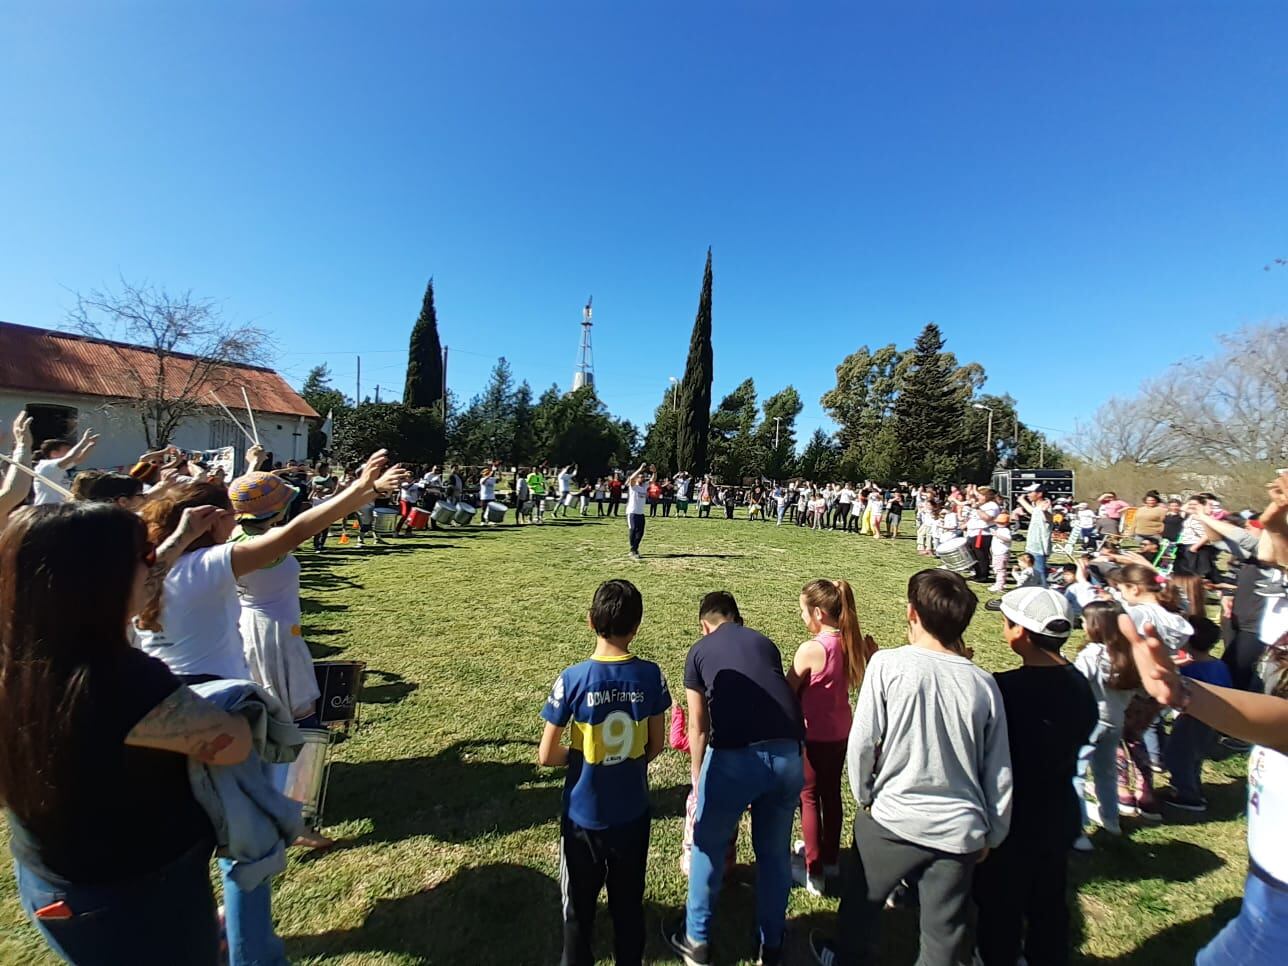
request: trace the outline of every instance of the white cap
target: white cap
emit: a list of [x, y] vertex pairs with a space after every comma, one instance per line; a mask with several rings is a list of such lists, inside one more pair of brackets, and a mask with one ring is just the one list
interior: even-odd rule
[[1065, 596], [1051, 589], [1036, 587], [1027, 587], [1011, 591], [999, 599], [991, 600], [986, 605], [987, 610], [1001, 612], [1013, 623], [1039, 634], [1064, 639], [1071, 633], [1072, 620], [1069, 606]]

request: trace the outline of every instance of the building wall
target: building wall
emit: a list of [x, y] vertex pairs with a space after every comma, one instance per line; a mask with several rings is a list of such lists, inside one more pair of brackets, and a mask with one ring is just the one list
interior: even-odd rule
[[[89, 396], [0, 390], [0, 425], [4, 426], [3, 445], [7, 453], [12, 446], [8, 430], [17, 414], [32, 403], [73, 407], [77, 409], [76, 434], [90, 428], [101, 435], [99, 443], [81, 468], [92, 469], [114, 469], [131, 466], [147, 447], [138, 413], [128, 403]], [[220, 410], [182, 422], [172, 441], [173, 445], [186, 450], [204, 450], [226, 445], [233, 445], [239, 453], [237, 467], [242, 470], [243, 454], [250, 444]], [[303, 459], [307, 456], [308, 423], [297, 416], [263, 413], [255, 413], [261, 443], [280, 463], [292, 458]], [[245, 412], [236, 412], [239, 421], [246, 426]]]

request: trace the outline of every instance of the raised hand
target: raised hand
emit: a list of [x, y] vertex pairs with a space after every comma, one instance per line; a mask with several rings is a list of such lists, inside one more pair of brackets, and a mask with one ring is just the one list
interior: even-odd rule
[[374, 483], [374, 488], [378, 493], [385, 494], [394, 492], [411, 479], [410, 471], [404, 468], [399, 463], [386, 470]]
[[32, 419], [25, 410], [18, 413], [12, 424], [12, 432], [15, 449], [20, 448], [30, 451], [33, 445], [31, 430]]
[[381, 449], [371, 455], [362, 468], [359, 474], [359, 480], [368, 489], [374, 488], [377, 481], [384, 472], [388, 464], [387, 450]]

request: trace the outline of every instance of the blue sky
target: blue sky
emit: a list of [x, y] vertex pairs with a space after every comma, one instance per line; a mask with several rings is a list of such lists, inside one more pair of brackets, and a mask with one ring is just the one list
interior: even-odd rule
[[342, 389], [353, 392], [356, 353], [362, 353], [364, 391], [401, 392], [406, 341], [427, 276], [434, 275], [452, 388], [468, 399], [501, 353], [537, 389], [572, 380], [581, 304], [594, 293], [596, 377], [609, 408], [642, 424], [684, 362], [707, 245], [715, 251], [715, 398], [752, 375], [763, 397], [792, 382], [806, 399], [802, 435], [827, 422], [818, 403], [842, 357], [862, 344], [909, 343], [926, 320], [938, 321], [957, 356], [986, 366], [990, 391], [1014, 394], [1024, 420], [1059, 431], [1173, 361], [1211, 348], [1214, 334], [1284, 314], [1288, 273], [1261, 267], [1288, 252], [1288, 7], [1278, 3], [898, 4], [723, 2], [194, 3], [177, 1], [19, 4], [0, 1], [0, 319], [60, 328], [75, 291], [111, 282], [120, 274], [220, 298], [228, 315], [272, 330], [277, 364], [296, 384], [314, 363], [329, 362]]

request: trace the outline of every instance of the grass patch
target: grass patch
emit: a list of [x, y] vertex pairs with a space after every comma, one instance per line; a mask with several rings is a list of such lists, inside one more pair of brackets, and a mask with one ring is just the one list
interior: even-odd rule
[[[681, 687], [684, 655], [697, 636], [696, 604], [706, 590], [733, 590], [748, 623], [775, 639], [788, 657], [805, 636], [796, 605], [800, 587], [813, 577], [845, 577], [855, 585], [861, 622], [884, 648], [903, 643], [906, 579], [927, 564], [907, 538], [896, 542], [738, 521], [649, 518], [642, 563], [627, 560], [626, 521], [589, 518], [523, 528], [473, 529], [417, 536], [376, 550], [331, 546], [323, 554], [301, 551], [306, 636], [318, 656], [366, 660], [370, 671], [360, 727], [334, 751], [326, 829], [345, 843], [326, 856], [296, 856], [275, 886], [275, 910], [292, 962], [315, 964], [556, 963], [560, 944], [557, 843], [561, 772], [535, 765], [539, 710], [556, 673], [588, 654], [593, 642], [583, 619], [594, 589], [604, 578], [627, 577], [643, 591], [646, 617], [634, 650], [661, 665], [673, 687]], [[1130, 828], [1129, 836], [1071, 860], [1079, 895], [1075, 929], [1081, 963], [1184, 963], [1237, 909], [1245, 865], [1242, 757], [1208, 766], [1212, 810], [1199, 821]], [[648, 888], [649, 958], [666, 962], [657, 920], [682, 909], [686, 886], [678, 864], [688, 760], [668, 750], [651, 768], [654, 813]], [[721, 900], [714, 939], [719, 963], [754, 961], [753, 873], [742, 867]], [[0, 876], [0, 963], [53, 963], [17, 905], [12, 876]], [[837, 903], [795, 890], [790, 903], [789, 962], [807, 962], [804, 940], [810, 927], [831, 928]], [[1000, 617], [980, 611], [967, 637], [981, 666], [998, 671], [1017, 664], [1001, 637]], [[916, 922], [901, 910], [888, 915], [889, 962], [913, 961]], [[610, 923], [603, 910], [596, 948], [603, 961], [611, 962]], [[739, 837], [739, 861], [753, 861], [746, 830]]]

